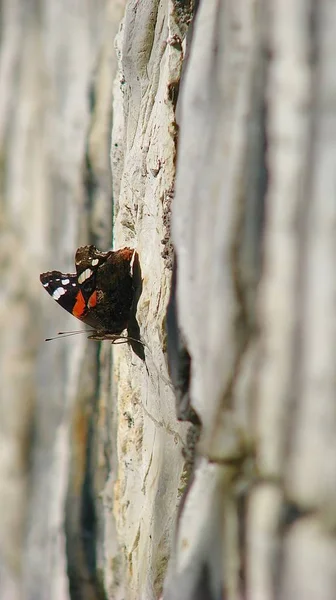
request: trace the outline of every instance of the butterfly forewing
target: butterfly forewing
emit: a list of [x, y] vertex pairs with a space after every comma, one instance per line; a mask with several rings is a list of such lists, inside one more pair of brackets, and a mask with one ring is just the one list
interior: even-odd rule
[[79, 288], [76, 274], [67, 274], [57, 271], [50, 271], [52, 272], [47, 272], [40, 275], [40, 280], [43, 286], [46, 290], [59, 305], [72, 314], [77, 299]]

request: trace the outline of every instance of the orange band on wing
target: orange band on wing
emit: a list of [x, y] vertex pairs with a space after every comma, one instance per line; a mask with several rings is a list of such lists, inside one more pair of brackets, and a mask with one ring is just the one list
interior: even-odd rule
[[76, 297], [76, 302], [73, 308], [72, 313], [72, 314], [78, 318], [82, 318], [82, 317], [86, 311], [86, 306], [84, 298], [81, 291], [79, 291]]
[[95, 290], [90, 297], [88, 301], [88, 304], [89, 308], [92, 308], [96, 306], [97, 302], [97, 293]]

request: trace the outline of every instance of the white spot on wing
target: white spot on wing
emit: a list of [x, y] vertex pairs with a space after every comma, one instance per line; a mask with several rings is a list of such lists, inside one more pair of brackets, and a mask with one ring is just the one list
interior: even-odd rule
[[78, 279], [78, 283], [81, 284], [89, 278], [92, 274], [92, 270], [88, 268], [87, 268], [79, 275]]
[[68, 285], [70, 282], [70, 280], [66, 278], [67, 279], [62, 279], [62, 282], [61, 280], [62, 285]]
[[133, 274], [133, 270], [135, 258], [136, 251], [134, 248], [132, 256], [130, 263], [130, 266], [131, 274]]
[[97, 259], [93, 259], [91, 264], [93, 265], [91, 266], [96, 266], [99, 262], [99, 260]]
[[43, 287], [48, 287], [49, 286], [49, 282], [45, 282], [47, 283], [43, 283]]
[[53, 292], [52, 297], [56, 300], [57, 300], [63, 295], [67, 292], [66, 291], [63, 287], [59, 287]]
[[76, 283], [72, 283], [72, 286], [75, 287], [76, 287]]

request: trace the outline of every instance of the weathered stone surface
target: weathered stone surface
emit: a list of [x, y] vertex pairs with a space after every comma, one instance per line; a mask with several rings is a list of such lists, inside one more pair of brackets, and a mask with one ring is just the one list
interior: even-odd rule
[[[172, 566], [164, 598], [194, 598], [201, 586], [207, 598], [218, 598], [218, 552], [222, 552], [221, 587], [225, 598], [251, 597], [265, 600], [279, 593], [284, 598], [331, 598], [335, 571], [335, 549], [330, 508], [335, 503], [335, 371], [332, 360], [335, 342], [334, 319], [335, 275], [331, 247], [335, 248], [335, 204], [330, 187], [332, 176], [330, 152], [334, 144], [334, 104], [333, 100], [335, 43], [331, 33], [336, 16], [334, 8], [323, 2], [308, 15], [306, 6], [272, 1], [269, 14], [264, 3], [200, 2], [182, 94], [176, 192], [173, 204], [173, 236], [178, 258], [178, 300], [180, 324], [191, 359], [191, 400], [203, 424], [198, 448], [203, 458], [198, 464], [180, 516]], [[189, 506], [198, 506], [203, 516], [208, 498], [196, 483], [207, 465], [210, 471], [215, 463], [234, 472], [217, 491], [214, 506], [222, 500], [222, 513], [215, 517], [222, 532], [221, 544], [204, 553], [194, 539], [199, 524]], [[266, 200], [266, 221], [263, 231], [263, 207]], [[314, 71], [320, 84], [314, 90]], [[216, 529], [209, 518], [208, 531]], [[261, 265], [261, 240], [264, 260]], [[223, 529], [222, 522], [232, 525]]]
[[[116, 205], [114, 234], [116, 245], [132, 244], [138, 250], [142, 276], [142, 293], [138, 304], [137, 315], [142, 339], [146, 343], [144, 363], [128, 347], [115, 349], [115, 364], [116, 384], [112, 400], [118, 407], [118, 471], [115, 475], [114, 489], [110, 483], [109, 488], [114, 495], [113, 506], [108, 502], [105, 510], [114, 512], [128, 598], [157, 598], [161, 592], [172, 541], [177, 507], [185, 482], [184, 459], [182, 455], [187, 425], [179, 424], [176, 418], [174, 397], [168, 377], [165, 355], [165, 317], [170, 289], [171, 273], [171, 251], [166, 247], [169, 240], [170, 206], [175, 174], [176, 136], [174, 90], [178, 84], [181, 72], [183, 55], [181, 44], [187, 23], [180, 22], [173, 3], [129, 2], [117, 42], [119, 61], [119, 87], [116, 91], [114, 105], [114, 126], [112, 140], [112, 160]], [[118, 568], [121, 561], [114, 559]]]
[[[262, 214], [262, 194], [257, 194], [261, 184], [255, 174], [254, 168], [262, 175], [264, 157], [262, 151], [262, 64], [258, 31], [259, 23], [255, 21], [253, 4], [225, 4], [213, 1], [200, 4], [194, 26], [187, 72], [183, 82], [180, 111], [180, 129], [176, 189], [173, 205], [173, 234], [178, 260], [177, 293], [180, 323], [191, 358], [191, 392], [192, 404], [202, 422], [199, 450], [204, 456], [197, 466], [179, 521], [174, 560], [166, 585], [165, 599], [178, 599], [182, 586], [185, 599], [192, 599], [203, 588], [203, 598], [220, 598], [225, 588], [228, 598], [237, 598], [241, 594], [238, 498], [245, 480], [244, 467], [252, 458], [248, 459], [250, 441], [249, 400], [252, 390], [255, 351], [253, 334], [255, 287], [258, 280], [260, 222], [256, 218], [256, 210]], [[215, 485], [211, 495], [209, 485], [197, 485], [198, 479], [204, 477], [215, 483], [218, 472], [222, 485]], [[194, 539], [197, 531], [201, 542]]]
[[[0, 599], [52, 599], [175, 600], [301, 598], [329, 600], [334, 597], [335, 565], [335, 397], [334, 354], [335, 242], [334, 161], [335, 9], [331, 3], [299, 4], [281, 0], [240, 2], [164, 0], [77, 2], [0, 0], [1, 19], [0, 52], [0, 227], [0, 330]], [[44, 294], [38, 282], [39, 271], [53, 269], [72, 270], [76, 246], [88, 242], [107, 250], [113, 238], [114, 247], [133, 246], [139, 255], [137, 322], [144, 346], [88, 342], [81, 335], [44, 346], [43, 337], [74, 326], [73, 320]], [[171, 212], [178, 269], [171, 322], [175, 344], [168, 343], [165, 319], [172, 278]], [[196, 427], [177, 421], [175, 402], [181, 418], [193, 417]], [[176, 395], [168, 376], [167, 347], [171, 354], [170, 367]], [[128, 330], [136, 333], [135, 320]]]
[[[335, 376], [333, 356], [335, 351], [335, 275], [334, 260], [336, 207], [334, 189], [333, 158], [335, 151], [335, 73], [332, 66], [336, 53], [334, 30], [336, 19], [335, 7], [327, 3], [317, 4], [309, 15], [305, 6], [275, 2], [268, 38], [272, 59], [269, 64], [268, 91], [268, 159], [270, 179], [267, 195], [268, 218], [266, 231], [264, 276], [260, 293], [260, 318], [262, 349], [257, 384], [257, 427], [259, 469], [262, 477], [277, 482], [282, 494], [281, 516], [283, 525], [278, 536], [282, 561], [264, 566], [263, 546], [274, 544], [274, 528], [265, 528], [262, 537], [254, 526], [254, 562], [267, 576], [282, 598], [331, 598], [335, 595], [336, 549], [334, 534], [334, 508], [336, 495]], [[267, 588], [261, 585], [253, 589], [253, 598], [267, 598]], [[256, 499], [255, 510], [261, 512]]]

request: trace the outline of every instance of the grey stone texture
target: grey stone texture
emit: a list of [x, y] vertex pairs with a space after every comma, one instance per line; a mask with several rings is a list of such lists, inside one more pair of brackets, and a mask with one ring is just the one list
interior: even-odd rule
[[[0, 600], [273, 600], [331, 600], [335, 598], [336, 558], [334, 505], [336, 493], [335, 337], [335, 107], [336, 8], [325, 0], [311, 5], [283, 0], [203, 0], [192, 2], [177, 0], [0, 0]], [[91, 341], [81, 334], [44, 344], [44, 338], [81, 326], [44, 293], [38, 273], [52, 269], [73, 272], [75, 248], [91, 242], [101, 249], [135, 247], [140, 265], [136, 318], [143, 344], [141, 353], [133, 345]], [[167, 333], [166, 316], [168, 303], [171, 309]]]

